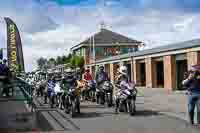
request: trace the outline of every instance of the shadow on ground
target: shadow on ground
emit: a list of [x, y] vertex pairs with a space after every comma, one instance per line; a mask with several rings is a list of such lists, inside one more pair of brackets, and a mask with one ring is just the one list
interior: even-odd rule
[[159, 112], [150, 110], [140, 110], [136, 111], [136, 112], [134, 116], [134, 117], [137, 116], [135, 117], [139, 116], [137, 117], [144, 116], [144, 117], [151, 116], [156, 116], [161, 115]]
[[89, 108], [102, 109], [106, 107], [102, 105], [81, 105], [81, 109], [82, 107], [83, 109], [85, 108]]
[[91, 118], [102, 117], [102, 114], [101, 113], [93, 112], [81, 112], [80, 114], [76, 114], [75, 119], [79, 119], [84, 118], [82, 119], [87, 118]]

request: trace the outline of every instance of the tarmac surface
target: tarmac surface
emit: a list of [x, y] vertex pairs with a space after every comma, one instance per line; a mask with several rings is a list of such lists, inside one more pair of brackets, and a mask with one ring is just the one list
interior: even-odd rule
[[[125, 113], [115, 114], [113, 108], [106, 108], [102, 105], [98, 105], [94, 103], [88, 102], [82, 102], [81, 105], [81, 114], [72, 119], [70, 116], [66, 117], [66, 121], [68, 121], [68, 128], [64, 131], [52, 131], [52, 133], [54, 132], [77, 133], [162, 133], [189, 133], [187, 132], [194, 133], [199, 133], [200, 129], [192, 126], [187, 123], [187, 121], [174, 117], [169, 116], [161, 113], [158, 112], [160, 111], [152, 111], [150, 107], [146, 108], [144, 105], [144, 97], [138, 97], [137, 104], [137, 112], [134, 116], [130, 116], [130, 115]], [[58, 112], [63, 112], [62, 110], [58, 110]]]
[[89, 133], [142, 133], [186, 133], [190, 132], [191, 133], [195, 133], [200, 132], [200, 129], [195, 128], [190, 126], [186, 121], [172, 117], [161, 114], [157, 112], [151, 111], [150, 109], [146, 109], [142, 106], [143, 104], [139, 105], [139, 102], [138, 105], [137, 112], [134, 117], [133, 115], [132, 117], [127, 114], [123, 113], [119, 114], [112, 113], [115, 111], [111, 108], [104, 108], [103, 106], [91, 104], [89, 103], [85, 103], [84, 105], [83, 103], [81, 110], [82, 114], [76, 118], [73, 119], [73, 121], [80, 129], [81, 130], [71, 131], [68, 132]]
[[[137, 105], [137, 113], [133, 116], [129, 116], [131, 115], [125, 113], [115, 114], [113, 108], [107, 108], [102, 105], [98, 105], [94, 103], [88, 102], [81, 102], [81, 114], [76, 116], [75, 118], [72, 118], [68, 115], [65, 116], [66, 127], [67, 127], [65, 131], [48, 131], [54, 133], [190, 133], [199, 133], [200, 129], [196, 127], [191, 126], [185, 120], [174, 117], [169, 116], [164, 114], [158, 110], [154, 110], [149, 106], [145, 106], [144, 102], [145, 97], [140, 95], [137, 99], [136, 107]], [[46, 133], [38, 124], [34, 119], [34, 115], [28, 112], [23, 102], [15, 101], [7, 101], [4, 99], [0, 99], [0, 133], [9, 133], [20, 132]], [[58, 112], [63, 113], [63, 110], [58, 109], [54, 109], [53, 113]], [[48, 109], [48, 105], [44, 105], [47, 107]], [[41, 102], [42, 103], [41, 99], [39, 98]]]

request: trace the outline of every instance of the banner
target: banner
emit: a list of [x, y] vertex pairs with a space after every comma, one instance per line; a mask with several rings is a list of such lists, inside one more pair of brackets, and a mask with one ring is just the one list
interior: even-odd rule
[[0, 48], [0, 60], [3, 60], [3, 48]]
[[18, 29], [16, 25], [11, 19], [6, 17], [7, 18], [4, 18], [6, 22], [7, 26], [7, 50], [8, 66], [9, 66], [11, 70], [18, 71], [24, 71], [25, 67], [24, 69], [24, 61], [22, 47], [20, 35]]

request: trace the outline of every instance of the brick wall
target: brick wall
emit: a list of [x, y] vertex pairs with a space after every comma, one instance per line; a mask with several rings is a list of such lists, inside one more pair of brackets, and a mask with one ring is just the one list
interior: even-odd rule
[[155, 66], [155, 62], [151, 59], [153, 58], [147, 58], [145, 59], [146, 71], [146, 87], [149, 88], [153, 88], [155, 85], [155, 80], [156, 82], [155, 77], [155, 71], [154, 70]]
[[189, 70], [192, 65], [200, 64], [200, 53], [195, 51], [196, 52], [188, 52], [187, 55], [187, 59], [188, 63], [187, 61], [188, 65], [188, 68]]
[[164, 87], [165, 89], [170, 90], [174, 89], [176, 85], [176, 71], [175, 60], [174, 56], [168, 55], [169, 56], [164, 56], [163, 60], [164, 62]]

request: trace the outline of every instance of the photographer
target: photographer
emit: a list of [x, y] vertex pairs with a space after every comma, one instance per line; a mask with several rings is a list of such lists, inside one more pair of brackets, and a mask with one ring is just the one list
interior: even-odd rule
[[199, 127], [200, 125], [200, 67], [199, 65], [196, 65], [192, 66], [189, 72], [189, 73], [188, 77], [184, 80], [183, 80], [182, 84], [188, 89], [188, 110], [190, 121], [190, 122], [193, 126], [194, 122], [194, 114], [195, 104], [197, 107], [197, 123]]

